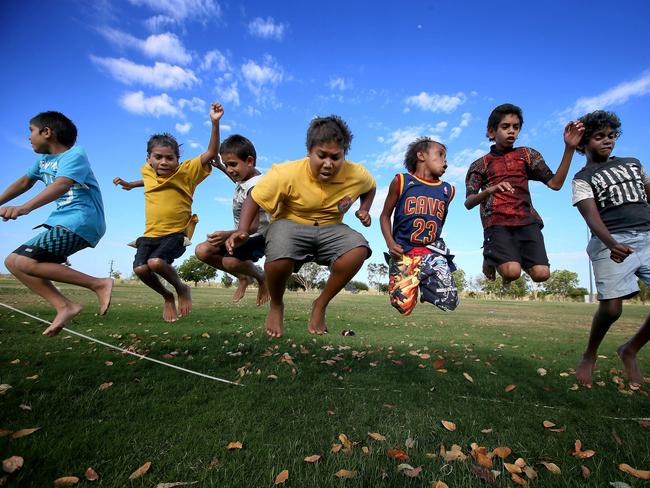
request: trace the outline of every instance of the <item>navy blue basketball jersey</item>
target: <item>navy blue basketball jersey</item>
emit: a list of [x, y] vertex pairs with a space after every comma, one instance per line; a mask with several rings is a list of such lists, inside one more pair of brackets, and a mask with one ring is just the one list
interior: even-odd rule
[[407, 252], [414, 248], [427, 246], [439, 238], [445, 221], [449, 205], [455, 194], [455, 187], [449, 183], [438, 180], [432, 181], [421, 179], [409, 173], [397, 174], [400, 194], [394, 210], [393, 219], [393, 239]]

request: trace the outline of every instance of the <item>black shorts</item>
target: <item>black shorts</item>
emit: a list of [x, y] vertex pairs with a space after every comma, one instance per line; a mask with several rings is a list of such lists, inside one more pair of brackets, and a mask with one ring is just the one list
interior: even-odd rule
[[182, 233], [176, 233], [165, 236], [155, 237], [139, 237], [136, 241], [137, 250], [133, 265], [133, 268], [146, 264], [149, 259], [156, 258], [162, 259], [171, 264], [174, 260], [182, 255], [185, 251], [184, 241], [185, 235]]
[[47, 229], [16, 249], [13, 253], [31, 258], [38, 262], [65, 263], [69, 256], [81, 250], [91, 246], [85, 239], [61, 226], [53, 226], [42, 225]]
[[486, 262], [495, 267], [507, 262], [519, 262], [523, 269], [527, 270], [536, 265], [550, 266], [545, 248], [544, 240], [539, 224], [534, 223], [524, 226], [493, 226], [484, 230], [483, 256]]
[[234, 257], [242, 261], [248, 261], [257, 262], [260, 258], [264, 256], [265, 244], [265, 240], [264, 236], [259, 234], [250, 238], [243, 244], [233, 250], [233, 254], [229, 254], [225, 248], [225, 246], [220, 246], [218, 250], [218, 254], [225, 257]]

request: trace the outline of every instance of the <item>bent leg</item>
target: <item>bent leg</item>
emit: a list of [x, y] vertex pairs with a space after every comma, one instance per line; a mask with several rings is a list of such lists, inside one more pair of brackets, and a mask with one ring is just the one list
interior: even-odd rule
[[181, 317], [189, 314], [192, 307], [191, 294], [191, 290], [189, 286], [182, 282], [176, 271], [171, 265], [161, 258], [151, 258], [147, 260], [147, 265], [151, 271], [159, 275], [172, 285], [177, 292], [179, 304], [179, 313]]
[[634, 336], [627, 342], [618, 348], [617, 353], [623, 362], [630, 384], [637, 386], [644, 382], [644, 378], [642, 373], [637, 364], [636, 357], [638, 351], [646, 345], [650, 339], [650, 314]]
[[596, 362], [598, 349], [611, 325], [619, 318], [622, 312], [622, 299], [612, 299], [608, 300], [601, 300], [593, 319], [587, 346], [581, 360], [576, 368], [576, 377], [579, 383], [590, 388], [592, 384], [592, 373]]
[[327, 331], [327, 327], [325, 321], [326, 308], [330, 302], [358, 272], [368, 256], [368, 248], [364, 246], [360, 246], [349, 250], [334, 261], [329, 277], [322, 292], [312, 304], [312, 311], [308, 326], [308, 332], [320, 335]]
[[545, 265], [535, 265], [525, 271], [529, 274], [529, 275], [533, 281], [538, 283], [547, 281], [550, 276], [550, 267]]
[[[249, 277], [253, 277], [258, 283], [258, 293], [256, 303], [259, 306], [265, 303], [269, 300], [269, 294], [264, 273], [262, 269], [258, 268], [251, 260], [241, 260], [235, 257], [225, 256], [222, 261], [223, 266], [226, 271], [237, 276], [241, 285], [237, 288], [242, 287], [240, 300], [244, 293], [249, 281]], [[239, 301], [236, 297], [237, 291], [233, 297], [233, 301]]]
[[503, 279], [504, 283], [506, 283], [517, 280], [521, 275], [521, 266], [519, 262], [514, 261], [510, 261], [499, 265], [497, 268], [498, 273]]
[[143, 283], [162, 296], [164, 300], [163, 317], [164, 321], [171, 322], [178, 320], [178, 316], [174, 296], [162, 283], [156, 274], [152, 272], [147, 264], [144, 264], [134, 267], [134, 271]]
[[265, 330], [267, 334], [272, 337], [281, 337], [284, 331], [283, 326], [283, 317], [284, 307], [283, 298], [286, 288], [287, 282], [293, 271], [295, 263], [293, 259], [284, 258], [265, 263], [265, 272], [267, 284], [270, 296], [270, 308], [265, 323]]

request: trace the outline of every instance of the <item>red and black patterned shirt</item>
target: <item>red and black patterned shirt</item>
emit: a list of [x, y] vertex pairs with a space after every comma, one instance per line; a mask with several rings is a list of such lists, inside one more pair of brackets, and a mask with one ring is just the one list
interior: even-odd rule
[[528, 181], [533, 180], [547, 183], [554, 175], [539, 152], [531, 148], [525, 147], [518, 147], [504, 153], [497, 152], [492, 145], [491, 152], [471, 163], [466, 176], [466, 197], [477, 194], [489, 187], [504, 182], [509, 182], [513, 188], [515, 192], [498, 192], [491, 195], [480, 204], [480, 214], [483, 227], [486, 228], [497, 225], [506, 226], [524, 226], [538, 221], [542, 226], [542, 220], [532, 205]]

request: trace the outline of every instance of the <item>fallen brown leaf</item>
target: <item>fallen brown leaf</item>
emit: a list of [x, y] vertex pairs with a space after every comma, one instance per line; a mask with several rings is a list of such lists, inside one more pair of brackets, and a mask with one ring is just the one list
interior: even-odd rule
[[173, 488], [181, 486], [186, 486], [198, 484], [198, 481], [195, 481], [191, 482], [174, 482], [162, 483], [158, 483], [155, 488]]
[[436, 369], [440, 369], [443, 365], [445, 362], [445, 358], [443, 357], [438, 358], [433, 364], [433, 368]]
[[362, 449], [362, 453], [366, 455], [370, 454], [370, 450], [369, 447], [365, 446], [362, 446], [361, 451]]
[[545, 428], [549, 428], [557, 426], [556, 425], [556, 424], [550, 421], [546, 420], [544, 422], [543, 420], [543, 425]]
[[523, 458], [517, 458], [514, 463], [516, 465], [523, 469], [527, 464]]
[[286, 470], [281, 471], [276, 477], [275, 482], [276, 485], [284, 484], [287, 480], [289, 477], [289, 471], [285, 469]]
[[30, 411], [32, 410], [31, 406], [24, 404], [20, 404], [19, 407], [22, 410], [26, 411]]
[[457, 444], [453, 444], [450, 451], [446, 451], [441, 444], [440, 455], [444, 460], [446, 462], [456, 461], [456, 460], [460, 461], [464, 461], [467, 457], [462, 451], [461, 447]]
[[335, 475], [339, 478], [352, 478], [356, 475], [356, 471], [344, 470], [346, 469], [342, 469], [335, 473]]
[[511, 392], [518, 387], [516, 386], [518, 385], [513, 384], [510, 384], [506, 386], [504, 390], [507, 393]]
[[574, 450], [571, 454], [575, 457], [582, 459], [584, 459], [592, 457], [596, 454], [595, 451], [591, 450], [587, 450], [583, 451], [582, 448], [582, 444], [580, 440], [579, 439], [575, 441]]
[[591, 473], [590, 469], [586, 466], [582, 465], [581, 468], [581, 474], [584, 479], [588, 479], [591, 474]]
[[92, 467], [88, 467], [84, 475], [87, 481], [95, 481], [99, 479], [99, 475], [96, 472]]
[[312, 456], [305, 457], [304, 460], [306, 462], [311, 463], [315, 463], [320, 461], [321, 457], [320, 455], [310, 455]]
[[433, 483], [432, 484], [432, 488], [449, 488], [447, 484], [442, 481], [439, 480]]
[[340, 444], [336, 443], [334, 444], [333, 444], [330, 450], [330, 452], [334, 454], [339, 452], [342, 448], [343, 446]]
[[2, 470], [6, 473], [11, 474], [23, 467], [24, 459], [19, 456], [12, 456], [2, 461]]
[[34, 380], [38, 379], [39, 375], [37, 374], [35, 374], [35, 375], [27, 377], [25, 378], [28, 380]]
[[386, 439], [386, 437], [376, 432], [368, 432], [368, 436], [372, 439], [378, 441], [385, 441]]
[[456, 424], [450, 421], [442, 420], [441, 423], [445, 429], [446, 429], [449, 431], [455, 431], [456, 429]]
[[0, 429], [0, 438], [10, 435], [14, 432], [13, 431], [4, 429]]
[[242, 449], [243, 448], [243, 444], [241, 442], [237, 441], [232, 441], [226, 446], [228, 450]]
[[7, 391], [12, 388], [12, 386], [8, 384], [0, 384], [0, 395], [2, 395], [6, 394]]
[[401, 470], [403, 471], [401, 472], [408, 477], [413, 478], [414, 478], [418, 477], [422, 470], [422, 466], [414, 468]]
[[513, 473], [518, 474], [522, 473], [522, 469], [518, 466], [514, 464], [508, 463], [503, 463], [504, 466], [508, 472], [512, 474]]
[[70, 486], [78, 484], [80, 480], [78, 477], [74, 476], [67, 476], [65, 477], [61, 477], [53, 481], [54, 486], [58, 487], [65, 486]]
[[529, 479], [534, 479], [538, 477], [538, 475], [536, 471], [531, 467], [529, 466], [524, 466], [526, 467], [522, 468], [524, 472]]
[[495, 483], [496, 479], [495, 475], [488, 469], [474, 464], [470, 464], [470, 470], [475, 477], [484, 481], [490, 484]]
[[334, 411], [330, 410], [329, 410], [325, 413], [329, 416], [334, 416], [336, 415]]
[[409, 458], [408, 454], [401, 450], [397, 449], [391, 449], [386, 452], [388, 458], [403, 461], [408, 460]]
[[614, 430], [612, 430], [612, 437], [617, 445], [622, 445], [623, 442], [621, 438], [618, 433]]
[[473, 378], [468, 373], [464, 372], [463, 375], [467, 381], [468, 380], [470, 382], [474, 382]]
[[512, 452], [512, 450], [508, 447], [496, 447], [492, 452], [493, 456], [495, 455], [502, 459], [504, 459], [508, 457]]
[[540, 464], [544, 465], [547, 469], [549, 471], [554, 474], [558, 475], [562, 473], [559, 467], [555, 464], [551, 462], [541, 461], [540, 460]]
[[100, 385], [99, 388], [100, 391], [104, 391], [110, 388], [113, 384], [113, 382], [105, 382]]
[[129, 476], [129, 480], [133, 480], [141, 477], [148, 472], [150, 468], [152, 463], [151, 462], [147, 462], [141, 466], [137, 469]]
[[650, 471], [644, 470], [638, 470], [634, 468], [627, 464], [623, 463], [618, 465], [619, 470], [629, 474], [634, 477], [639, 479], [646, 480], [650, 480]]
[[550, 432], [559, 433], [565, 432], [567, 428], [566, 426], [563, 426], [559, 428], [550, 428], [548, 429]]
[[515, 483], [519, 485], [527, 488], [528, 487], [528, 483], [522, 478], [516, 474], [515, 473], [511, 473], [511, 478]]
[[40, 430], [40, 426], [35, 428], [23, 429], [16, 431], [12, 434], [12, 439], [15, 439], [23, 437], [28, 436], [39, 430]]
[[344, 433], [340, 433], [338, 437], [342, 444], [344, 449], [349, 450], [351, 450], [353, 446], [352, 443]]
[[406, 439], [405, 443], [405, 447], [408, 449], [410, 449], [414, 447], [415, 445], [415, 440], [410, 437]]

